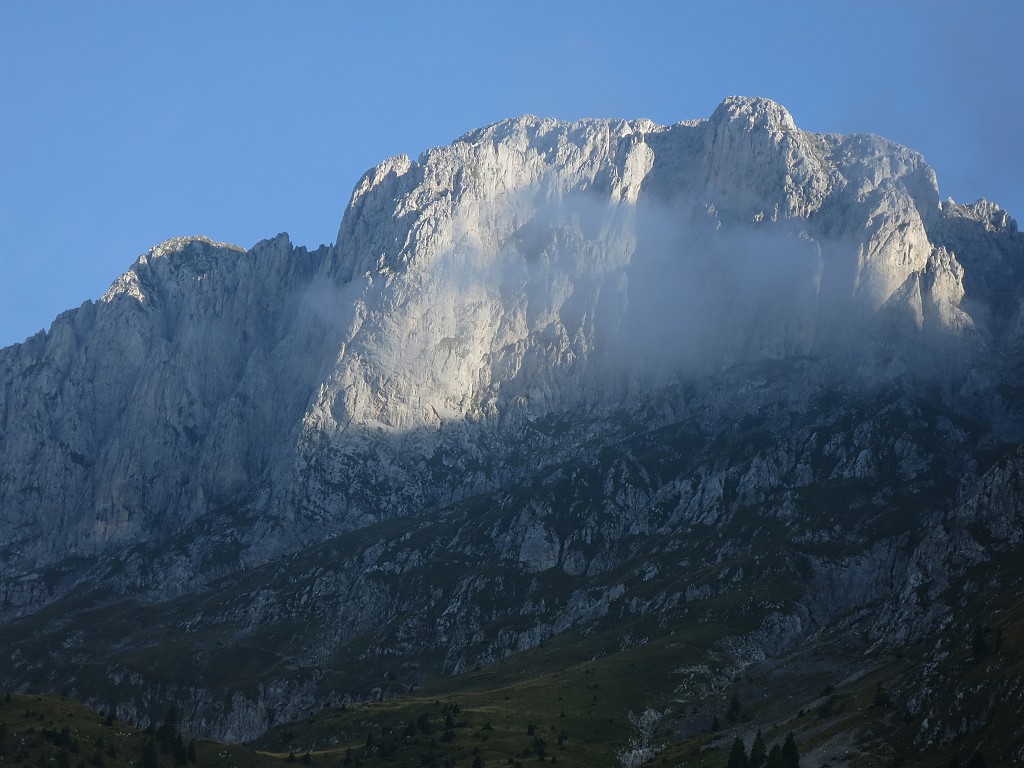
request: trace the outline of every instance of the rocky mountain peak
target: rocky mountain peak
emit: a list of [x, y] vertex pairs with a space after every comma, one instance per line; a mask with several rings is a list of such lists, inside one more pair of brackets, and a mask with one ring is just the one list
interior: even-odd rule
[[795, 131], [797, 127], [789, 111], [781, 105], [769, 99], [760, 97], [730, 96], [723, 100], [709, 119], [710, 124], [717, 129], [724, 126], [734, 129], [747, 130], [766, 130], [770, 132]]
[[[768, 99], [730, 97], [707, 119], [660, 126], [648, 120], [514, 118], [470, 132], [446, 146], [386, 160], [359, 179], [333, 245], [309, 253], [280, 234], [246, 251], [202, 237], [175, 238], [141, 255], [100, 301], [63, 314], [28, 343], [0, 350], [0, 613], [13, 629], [0, 637], [5, 686], [76, 685], [87, 694], [113, 686], [126, 714], [141, 720], [146, 703], [175, 698], [194, 731], [252, 738], [278, 718], [419, 683], [425, 671], [464, 671], [578, 630], [588, 649], [640, 647], [653, 634], [703, 628], [690, 682], [713, 696], [751, 664], [788, 648], [838, 619], [859, 622], [893, 598], [879, 641], [896, 642], [900, 616], [942, 621], [940, 599], [920, 606], [898, 590], [904, 574], [948, 585], [959, 565], [928, 553], [954, 541], [943, 522], [980, 488], [996, 499], [976, 542], [1019, 544], [1019, 460], [992, 474], [1000, 453], [1024, 437], [1019, 365], [1024, 349], [1024, 240], [1010, 217], [991, 203], [939, 203], [935, 176], [919, 154], [878, 137], [804, 133], [784, 108]], [[201, 680], [184, 687], [171, 660], [188, 657]], [[150, 663], [163, 642], [176, 648]]]
[[202, 235], [171, 238], [141, 254], [131, 268], [119, 277], [101, 298], [101, 302], [108, 303], [123, 295], [129, 295], [142, 303], [158, 283], [197, 279], [216, 267], [231, 254], [244, 254], [246, 250], [239, 246], [215, 241]]
[[150, 249], [144, 256], [148, 260], [158, 259], [182, 252], [198, 243], [217, 248], [224, 248], [237, 251], [244, 252], [244, 248], [233, 244], [214, 241], [203, 235], [175, 237], [171, 238]]
[[983, 198], [969, 204], [958, 204], [950, 197], [942, 205], [943, 211], [950, 217], [970, 220], [980, 223], [987, 232], [1003, 232], [1014, 236], [1018, 231], [1018, 226], [1015, 219], [998, 205]]
[[[201, 237], [175, 238], [142, 255], [97, 304], [62, 317], [50, 335], [9, 358], [2, 389], [5, 407], [0, 453], [8, 468], [0, 500], [21, 563], [104, 547], [199, 516], [212, 504], [248, 495], [284, 517], [304, 508], [332, 531], [370, 516], [403, 514], [418, 493], [434, 493], [394, 466], [373, 482], [411, 489], [384, 506], [357, 492], [346, 467], [382, 434], [401, 442], [413, 465], [445, 439], [466, 447], [528, 421], [595, 403], [607, 407], [628, 402], [632, 390], [678, 376], [711, 375], [733, 366], [806, 355], [839, 360], [883, 379], [908, 373], [954, 377], [1020, 332], [1023, 323], [991, 320], [1016, 301], [1017, 289], [964, 269], [961, 250], [981, 251], [986, 235], [936, 221], [999, 218], [996, 209], [938, 207], [932, 172], [917, 154], [881, 139], [802, 133], [784, 108], [768, 99], [730, 97], [706, 120], [659, 126], [648, 120], [583, 120], [567, 123], [527, 115], [482, 128], [417, 158], [391, 157], [357, 183], [334, 246], [309, 254], [281, 235], [245, 251]], [[32, 523], [41, 509], [59, 510], [65, 538], [37, 538]], [[1002, 263], [1014, 263], [1014, 240], [999, 245]], [[30, 456], [48, 456], [45, 468]]]

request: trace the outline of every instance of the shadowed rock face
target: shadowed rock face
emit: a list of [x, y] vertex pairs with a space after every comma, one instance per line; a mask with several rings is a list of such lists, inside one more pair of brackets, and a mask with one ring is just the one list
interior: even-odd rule
[[[1019, 360], [1024, 359], [1024, 242], [1012, 218], [991, 204], [940, 203], [935, 176], [919, 154], [877, 137], [804, 134], [783, 107], [767, 100], [733, 97], [706, 119], [662, 127], [649, 121], [512, 119], [486, 127], [419, 157], [388, 159], [358, 182], [334, 245], [309, 253], [281, 235], [246, 251], [200, 238], [176, 238], [142, 255], [101, 300], [60, 315], [47, 333], [0, 351], [0, 612], [24, 616], [82, 583], [153, 598], [192, 593], [209, 582], [388, 519], [428, 515], [491, 493], [495, 527], [466, 534], [477, 556], [535, 575], [556, 570], [575, 578], [597, 578], [640, 555], [620, 548], [632, 536], [690, 536], [695, 525], [719, 531], [747, 513], [793, 522], [787, 537], [843, 547], [843, 560], [807, 566], [811, 587], [799, 611], [772, 619], [758, 647], [762, 654], [839, 611], [821, 592], [842, 583], [846, 610], [886, 593], [907, 561], [908, 531], [834, 531], [817, 519], [807, 488], [857, 488], [841, 507], [934, 491], [935, 507], [951, 508], [987, 468], [970, 463], [979, 445], [1020, 441]], [[568, 595], [558, 611], [512, 589], [510, 604], [539, 616], [529, 631], [491, 636], [484, 619], [468, 628], [451, 624], [474, 590], [463, 583], [443, 626], [423, 620], [426, 636], [448, 638], [446, 670], [458, 671], [603, 616], [629, 590], [612, 583]], [[364, 628], [416, 602], [389, 594], [336, 605], [335, 620]], [[659, 470], [634, 446], [616, 466], [601, 451], [663, 428], [677, 430]], [[567, 473], [605, 473], [552, 496], [502, 496], [502, 489], [557, 486]], [[240, 726], [238, 712], [267, 704], [247, 699], [217, 721], [250, 736], [268, 723]], [[353, 564], [336, 576], [348, 595], [363, 572]], [[420, 564], [439, 550], [428, 547], [408, 556]], [[666, 590], [661, 611], [686, 601]], [[410, 653], [434, 645], [403, 636]], [[457, 549], [460, 539], [447, 530], [437, 540]], [[691, 583], [690, 600], [712, 593]], [[344, 643], [336, 635], [311, 655]], [[905, 598], [891, 616], [911, 615]], [[737, 538], [717, 545], [750, 549]], [[414, 566], [395, 560], [389, 574]]]

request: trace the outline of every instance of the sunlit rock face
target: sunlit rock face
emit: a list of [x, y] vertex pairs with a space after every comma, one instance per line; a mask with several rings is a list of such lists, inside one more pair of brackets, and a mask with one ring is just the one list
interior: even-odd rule
[[912, 327], [940, 345], [975, 339], [975, 322], [961, 307], [963, 270], [954, 251], [940, 247], [929, 236], [929, 227], [942, 220], [934, 174], [918, 154], [875, 137], [805, 135], [782, 107], [767, 100], [731, 98], [708, 120], [661, 127], [646, 121], [584, 121], [568, 124], [528, 117], [495, 124], [412, 161], [397, 157], [367, 174], [358, 186], [339, 233], [336, 266], [355, 289], [354, 316], [340, 357], [306, 419], [311, 431], [360, 423], [394, 431], [433, 426], [453, 420], [495, 421], [519, 406], [538, 412], [578, 403], [625, 365], [643, 372], [659, 367], [706, 371], [737, 363], [802, 354], [830, 355], [836, 345], [870, 347], [863, 328], [876, 315], [902, 312]]
[[[0, 528], [9, 611], [42, 599], [53, 587], [32, 586], [31, 573], [47, 564], [169, 536], [216, 510], [235, 510], [245, 521], [223, 535], [237, 544], [237, 558], [204, 566], [204, 574], [230, 570], [371, 521], [450, 501], [508, 482], [531, 457], [513, 459], [524, 423], [552, 414], [636, 404], [667, 381], [698, 380], [740, 364], [811, 356], [867, 382], [916, 377], [983, 389], [997, 381], [1008, 352], [1022, 349], [1021, 245], [1014, 221], [992, 205], [940, 203], [934, 174], [919, 154], [877, 137], [804, 134], [783, 107], [762, 98], [729, 98], [708, 119], [661, 127], [646, 120], [585, 120], [571, 124], [525, 116], [482, 128], [418, 158], [392, 157], [358, 182], [333, 246], [310, 253], [279, 236], [245, 251], [197, 237], [172, 240], [141, 256], [102, 299], [59, 316], [49, 331], [0, 352]], [[191, 584], [193, 562], [152, 581], [173, 592]], [[537, 534], [523, 544], [531, 562], [551, 558], [550, 536]], [[543, 441], [528, 449], [555, 455], [572, 447]]]
[[[964, 308], [963, 270], [954, 244], [942, 243], [928, 233], [945, 222], [933, 173], [919, 154], [876, 137], [803, 134], [783, 107], [764, 99], [730, 98], [709, 119], [664, 127], [645, 121], [588, 120], [570, 124], [528, 117], [497, 123], [411, 161], [403, 156], [387, 161], [360, 180], [339, 232], [337, 251], [327, 273], [346, 284], [338, 303], [351, 304], [351, 316], [338, 358], [310, 403], [299, 440], [299, 486], [293, 506], [314, 505], [317, 516], [336, 506], [342, 456], [385, 433], [417, 453], [430, 454], [445, 431], [491, 430], [583, 404], [628, 398], [640, 381], [707, 373], [754, 361], [809, 355], [836, 359], [874, 380], [910, 375], [955, 377], [989, 354], [992, 340]], [[405, 490], [419, 487], [414, 472], [403, 474]]]
[[961, 604], [980, 605], [978, 589], [998, 589], [1000, 563], [1017, 556], [1024, 529], [1021, 445], [1024, 438], [1024, 242], [1013, 219], [992, 203], [940, 201], [935, 176], [919, 154], [877, 137], [804, 134], [784, 107], [764, 99], [727, 98], [708, 119], [661, 126], [648, 121], [512, 119], [478, 130], [416, 159], [393, 157], [359, 179], [334, 244], [309, 253], [280, 235], [247, 251], [200, 237], [172, 239], [141, 256], [99, 301], [62, 314], [47, 332], [0, 351], [0, 664], [3, 688], [65, 690], [145, 726], [175, 702], [188, 732], [243, 740], [320, 708], [410, 690], [430, 672], [457, 674], [574, 631], [622, 649], [646, 642], [646, 634], [700, 623], [707, 664], [684, 693], [721, 691], [749, 665], [834, 629], [867, 649], [895, 648], [942, 631]]

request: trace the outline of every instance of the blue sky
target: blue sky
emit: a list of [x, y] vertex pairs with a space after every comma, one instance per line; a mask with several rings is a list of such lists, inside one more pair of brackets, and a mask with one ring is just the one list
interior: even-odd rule
[[484, 2], [274, 2], [214, 0], [57, 2], [0, 0], [0, 347], [48, 327], [55, 314], [101, 295], [141, 252], [174, 235], [201, 234], [247, 247], [285, 230], [298, 246], [332, 242], [352, 188], [364, 171], [392, 154], [417, 154], [501, 118], [527, 113], [556, 117], [648, 117], [662, 124], [708, 116], [725, 95], [762, 95], [784, 103], [804, 130], [879, 133], [923, 152], [938, 174], [941, 194], [966, 202], [983, 196], [1024, 217], [1024, 52], [1024, 2], [647, 2], [633, 9], [621, 2]]

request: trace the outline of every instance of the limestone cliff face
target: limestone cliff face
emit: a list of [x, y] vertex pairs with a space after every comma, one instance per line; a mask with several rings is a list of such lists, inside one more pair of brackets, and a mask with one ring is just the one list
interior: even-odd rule
[[991, 356], [995, 329], [988, 326], [989, 291], [982, 286], [968, 311], [959, 252], [966, 244], [948, 223], [960, 209], [940, 206], [934, 174], [919, 154], [876, 137], [801, 133], [783, 107], [762, 99], [731, 98], [708, 119], [663, 127], [647, 121], [584, 121], [568, 124], [528, 117], [500, 122], [412, 160], [394, 157], [359, 182], [339, 232], [337, 254], [327, 273], [346, 282], [352, 313], [336, 363], [311, 402], [298, 441], [298, 468], [290, 504], [319, 519], [338, 514], [352, 521], [389, 513], [387, 504], [358, 502], [351, 488], [352, 454], [387, 439], [401, 445], [400, 457], [377, 457], [383, 470], [372, 484], [399, 487], [393, 508], [422, 504], [432, 493], [412, 456], [429, 456], [457, 434], [460, 453], [478, 452], [479, 437], [507, 428], [511, 436], [525, 420], [585, 404], [627, 399], [644, 390], [636, 384], [674, 374], [696, 375], [755, 361], [805, 355], [836, 359], [876, 380], [906, 376], [952, 378]]
[[60, 315], [48, 331], [0, 352], [0, 462], [4, 468], [0, 485], [0, 523], [5, 569], [34, 568], [68, 555], [90, 556], [171, 532], [208, 509], [253, 492], [281, 445], [272, 435], [284, 435], [301, 416], [318, 373], [317, 347], [329, 332], [302, 302], [323, 254], [295, 250], [284, 236], [260, 244], [249, 252], [200, 238], [175, 239], [144, 254], [99, 301]]
[[989, 387], [999, 379], [999, 354], [1021, 349], [1024, 338], [1020, 237], [1012, 220], [993, 206], [940, 204], [934, 175], [919, 154], [876, 137], [804, 134], [783, 107], [763, 99], [729, 98], [708, 119], [661, 127], [648, 121], [586, 120], [569, 124], [526, 116], [488, 126], [412, 161], [402, 156], [386, 161], [358, 182], [334, 246], [310, 254], [279, 236], [246, 252], [201, 238], [174, 239], [140, 257], [100, 301], [60, 315], [49, 331], [0, 352], [0, 537], [8, 608], [42, 598], [17, 579], [70, 556], [93, 557], [111, 549], [166, 537], [219, 508], [242, 508], [249, 522], [238, 536], [242, 564], [366, 523], [478, 492], [508, 481], [524, 423], [583, 406], [600, 408], [642, 398], [660, 381], [713, 374], [734, 365], [806, 355], [828, 360], [880, 381], [908, 375], [961, 381], [972, 367]]
[[311, 431], [357, 424], [402, 431], [460, 420], [493, 421], [520, 405], [538, 413], [586, 398], [589, 377], [623, 362], [622, 346], [642, 348], [641, 364], [665, 360], [700, 369], [796, 354], [826, 354], [883, 309], [902, 312], [915, 329], [976, 341], [974, 319], [962, 308], [963, 270], [955, 252], [934, 242], [928, 230], [943, 220], [934, 175], [920, 155], [875, 137], [803, 134], [783, 107], [765, 100], [732, 98], [708, 120], [663, 127], [644, 121], [587, 121], [565, 124], [530, 117], [498, 123], [424, 155], [417, 163], [397, 157], [368, 174], [359, 184], [338, 236], [338, 262], [357, 287], [355, 314], [341, 356], [308, 415]]

